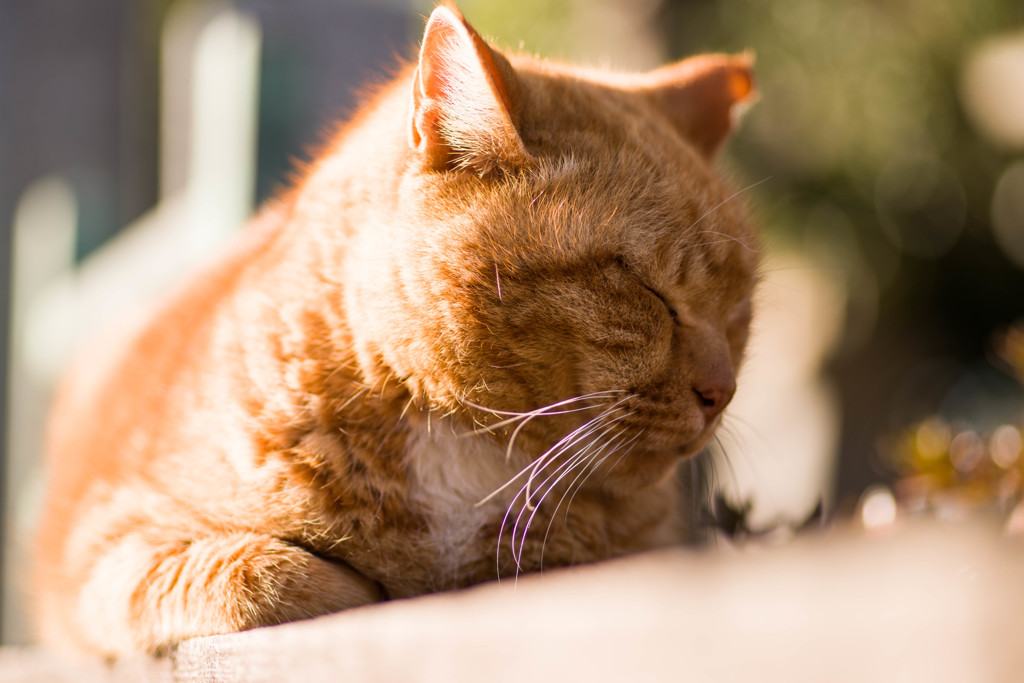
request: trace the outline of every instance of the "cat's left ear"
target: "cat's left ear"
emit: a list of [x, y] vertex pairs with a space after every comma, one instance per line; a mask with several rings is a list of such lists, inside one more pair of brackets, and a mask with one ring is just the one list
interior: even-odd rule
[[707, 159], [713, 158], [736, 125], [740, 115], [756, 98], [752, 68], [754, 59], [751, 52], [738, 55], [717, 54], [696, 56], [656, 70], [646, 75], [644, 88], [666, 112], [681, 133]]
[[413, 85], [410, 143], [423, 157], [429, 168], [469, 167], [484, 174], [497, 166], [521, 166], [531, 159], [517, 130], [516, 119], [518, 84], [515, 72], [507, 60], [487, 44], [452, 5], [441, 5], [434, 9], [428, 20]]

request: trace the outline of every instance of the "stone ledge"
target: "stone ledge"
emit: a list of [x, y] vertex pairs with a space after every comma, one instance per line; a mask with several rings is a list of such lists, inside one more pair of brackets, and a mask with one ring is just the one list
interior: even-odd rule
[[170, 660], [122, 663], [110, 670], [92, 661], [74, 677], [67, 674], [68, 661], [50, 663], [44, 653], [8, 653], [0, 659], [0, 682], [45, 679], [11, 676], [32, 659], [47, 681], [346, 681], [523, 681], [558, 677], [591, 681], [825, 681], [859, 683], [866, 681], [1019, 681], [1024, 667], [1019, 631], [1024, 619], [1024, 551], [1000, 536], [994, 526], [979, 523], [959, 525], [916, 524], [873, 536], [846, 534], [809, 538], [784, 546], [715, 553], [670, 551], [484, 586], [461, 592], [377, 605], [299, 623], [183, 642]]
[[111, 665], [96, 659], [88, 659], [56, 654], [33, 648], [23, 647], [7, 647], [0, 650], [0, 683], [170, 683], [174, 682], [173, 663], [170, 659], [159, 660], [143, 656]]

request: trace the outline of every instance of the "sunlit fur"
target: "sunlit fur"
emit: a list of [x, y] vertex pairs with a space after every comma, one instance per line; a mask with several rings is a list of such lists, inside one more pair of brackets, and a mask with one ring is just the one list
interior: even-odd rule
[[750, 88], [749, 57], [708, 56], [635, 77], [583, 70], [494, 51], [448, 6], [431, 16], [420, 59], [370, 102], [313, 164], [295, 188], [267, 205], [232, 250], [156, 310], [127, 341], [104, 341], [83, 356], [61, 391], [49, 439], [50, 486], [38, 546], [37, 616], [41, 634], [51, 644], [114, 655], [136, 650], [160, 651], [187, 636], [227, 632], [638, 551], [678, 540], [680, 500], [671, 476], [677, 462], [705, 446], [730, 398], [745, 344], [759, 245], [734, 190], [720, 183], [710, 166]]

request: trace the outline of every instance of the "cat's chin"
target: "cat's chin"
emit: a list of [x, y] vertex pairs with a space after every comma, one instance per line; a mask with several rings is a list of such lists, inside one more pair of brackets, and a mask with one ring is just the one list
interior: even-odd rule
[[604, 492], [616, 495], [628, 495], [657, 486], [672, 477], [679, 462], [699, 452], [700, 448], [693, 450], [673, 448], [667, 449], [633, 450], [627, 455], [616, 462], [610, 462], [599, 468], [592, 478]]
[[622, 458], [609, 458], [598, 470], [592, 478], [597, 481], [605, 492], [620, 495], [630, 494], [662, 483], [673, 475], [679, 462], [695, 456], [705, 448], [714, 432], [717, 422], [710, 424], [692, 439], [686, 442], [673, 444], [649, 443], [631, 448]]

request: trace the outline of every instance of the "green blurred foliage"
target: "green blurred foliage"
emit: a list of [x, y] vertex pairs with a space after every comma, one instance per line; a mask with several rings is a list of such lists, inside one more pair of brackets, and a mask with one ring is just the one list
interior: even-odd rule
[[[564, 0], [520, 0], [514, 3], [485, 0], [459, 0], [458, 7], [480, 33], [503, 47], [523, 50], [553, 58], [568, 58], [574, 56], [573, 46], [566, 41], [566, 35], [574, 23], [574, 9], [571, 3]], [[435, 3], [423, 3], [425, 14]]]
[[964, 114], [961, 82], [967, 60], [986, 40], [1022, 31], [1024, 4], [1016, 0], [720, 0], [716, 2], [667, 2], [662, 23], [674, 57], [702, 51], [755, 50], [761, 99], [729, 149], [734, 172], [747, 183], [769, 179], [750, 192], [771, 242], [788, 244], [845, 284], [849, 296], [846, 333], [831, 367], [842, 401], [844, 435], [838, 476], [840, 495], [854, 494], [878, 477], [892, 477], [874, 456], [878, 437], [938, 413], [986, 431], [997, 413], [1012, 412], [1020, 402], [1021, 389], [987, 361], [993, 332], [1024, 316], [1024, 273], [1007, 259], [993, 239], [989, 215], [995, 184], [1016, 154], [983, 138]]
[[983, 40], [1024, 25], [1024, 4], [1013, 0], [851, 0], [838, 3], [819, 0], [721, 0], [717, 2], [669, 2], [665, 8], [667, 36], [677, 56], [705, 50], [730, 51], [753, 49], [757, 55], [757, 75], [762, 97], [731, 150], [746, 177], [772, 180], [755, 192], [785, 201], [769, 200], [768, 228], [805, 246], [831, 248], [854, 280], [866, 275], [857, 268], [864, 264], [883, 289], [897, 278], [902, 259], [936, 259], [955, 247], [963, 233], [990, 243], [987, 218], [992, 189], [1009, 156], [980, 139], [964, 117], [959, 97], [959, 81], [966, 56]]
[[[661, 6], [661, 0], [521, 0], [515, 3], [490, 0], [460, 0], [457, 4], [464, 15], [481, 34], [499, 47], [541, 56], [545, 58], [622, 69], [642, 69], [656, 67], [664, 58], [664, 38], [658, 34], [655, 18]], [[413, 0], [414, 6], [425, 16], [435, 3], [428, 0]]]

